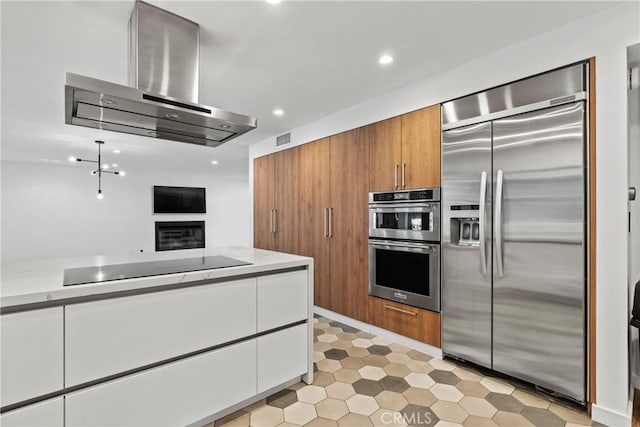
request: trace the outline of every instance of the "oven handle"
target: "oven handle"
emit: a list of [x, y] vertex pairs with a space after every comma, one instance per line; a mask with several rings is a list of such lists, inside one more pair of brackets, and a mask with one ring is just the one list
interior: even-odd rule
[[400, 242], [395, 242], [384, 240], [377, 240], [369, 239], [369, 246], [384, 247], [399, 247], [415, 249], [421, 249], [425, 251], [432, 250], [436, 249], [439, 245], [434, 245], [418, 243]]
[[425, 203], [403, 203], [369, 204], [369, 210], [377, 212], [388, 212], [400, 210], [409, 212], [418, 210], [426, 212], [431, 211], [437, 209], [437, 202]]

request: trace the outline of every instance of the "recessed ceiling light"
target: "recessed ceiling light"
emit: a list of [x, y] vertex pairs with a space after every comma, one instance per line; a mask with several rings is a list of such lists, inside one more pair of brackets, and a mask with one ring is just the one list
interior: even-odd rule
[[282, 1], [280, 0], [265, 0], [269, 3], [272, 4], [276, 5], [274, 4], [278, 4]]
[[219, 162], [217, 160], [213, 160], [210, 162], [214, 165], [217, 165]]
[[119, 151], [121, 150], [115, 149], [114, 148], [113, 153], [118, 154], [122, 151]]
[[387, 54], [383, 54], [379, 59], [379, 63], [383, 65], [386, 65], [391, 63], [392, 61], [393, 63], [393, 57]]
[[274, 115], [278, 116], [282, 116], [284, 113], [285, 112], [281, 109], [274, 109], [273, 112]]

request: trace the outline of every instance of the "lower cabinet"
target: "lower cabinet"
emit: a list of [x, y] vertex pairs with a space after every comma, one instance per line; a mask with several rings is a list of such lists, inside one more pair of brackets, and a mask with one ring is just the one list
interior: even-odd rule
[[66, 398], [66, 426], [106, 426], [110, 425], [129, 426], [166, 426], [187, 425], [253, 396], [256, 394], [256, 339], [227, 347], [137, 374], [128, 376], [88, 389], [69, 394]]
[[2, 391], [0, 395], [0, 406], [5, 406], [35, 397], [63, 389], [63, 307], [58, 307], [50, 308], [11, 314], [2, 315], [0, 321], [0, 358], [1, 364], [0, 387]]
[[369, 299], [369, 323], [374, 325], [411, 338], [431, 345], [440, 348], [441, 346], [440, 332], [441, 328], [441, 320], [440, 313], [438, 313], [370, 296]]
[[290, 380], [294, 377], [306, 373], [308, 368], [308, 324], [302, 324], [297, 326], [266, 335], [257, 338], [258, 369], [257, 390], [260, 393]]
[[[252, 278], [160, 292], [71, 305], [66, 307], [65, 320], [65, 372], [66, 386], [76, 385], [223, 343], [254, 334], [256, 330], [256, 279]], [[275, 275], [270, 277], [278, 278], [282, 275]]]
[[294, 271], [275, 275], [258, 277], [257, 282], [257, 331], [261, 332], [308, 318], [309, 309], [308, 290], [308, 271]]
[[49, 427], [57, 426], [62, 427], [64, 423], [64, 397], [58, 397], [12, 411], [4, 413], [0, 416], [0, 424], [4, 427]]

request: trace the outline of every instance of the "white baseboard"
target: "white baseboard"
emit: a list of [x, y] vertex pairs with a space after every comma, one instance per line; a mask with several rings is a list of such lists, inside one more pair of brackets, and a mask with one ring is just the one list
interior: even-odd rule
[[388, 340], [408, 347], [442, 360], [443, 356], [441, 349], [427, 344], [366, 323], [351, 318], [325, 309], [317, 306], [313, 306], [313, 311], [317, 314], [345, 324], [372, 334]]
[[611, 410], [593, 403], [591, 416], [593, 421], [596, 421], [610, 427], [631, 427], [631, 413], [627, 414]]

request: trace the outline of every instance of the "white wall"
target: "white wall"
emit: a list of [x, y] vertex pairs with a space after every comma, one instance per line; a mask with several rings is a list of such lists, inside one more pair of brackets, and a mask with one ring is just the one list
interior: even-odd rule
[[[205, 220], [206, 248], [234, 245], [248, 246], [250, 242], [250, 220], [249, 187], [246, 179], [218, 178], [206, 174], [151, 172], [128, 172], [127, 177], [103, 176], [104, 200], [96, 199], [97, 178], [89, 174], [90, 168], [83, 164], [71, 164], [67, 165], [2, 162], [2, 261], [41, 259], [90, 255], [134, 253], [144, 249], [145, 253], [155, 251], [154, 221]], [[195, 186], [207, 188], [207, 214], [153, 214], [152, 201], [152, 185]]]
[[[597, 366], [596, 405], [593, 410], [594, 419], [613, 425], [628, 424], [627, 355], [627, 264], [625, 253], [627, 245], [626, 214], [627, 157], [626, 130], [626, 47], [640, 41], [640, 2], [629, 2], [606, 10], [598, 14], [477, 59], [460, 66], [352, 107], [292, 130], [292, 144], [286, 148], [416, 109], [591, 57], [596, 56], [597, 172]], [[276, 150], [275, 139], [269, 139], [251, 147], [250, 159]]]

